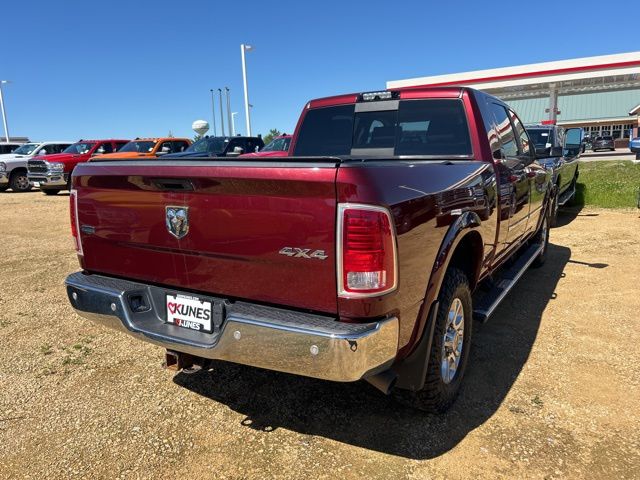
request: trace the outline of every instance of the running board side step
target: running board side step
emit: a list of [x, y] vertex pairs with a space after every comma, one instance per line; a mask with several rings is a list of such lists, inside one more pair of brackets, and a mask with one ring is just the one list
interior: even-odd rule
[[572, 199], [576, 192], [576, 187], [574, 183], [573, 187], [569, 190], [565, 191], [561, 198], [558, 199], [558, 206], [563, 206], [569, 201]]
[[519, 257], [509, 269], [503, 272], [500, 279], [495, 283], [495, 287], [481, 298], [475, 306], [473, 313], [475, 319], [486, 322], [501, 302], [515, 285], [520, 278], [541, 252], [543, 245], [539, 244], [532, 244], [521, 253]]

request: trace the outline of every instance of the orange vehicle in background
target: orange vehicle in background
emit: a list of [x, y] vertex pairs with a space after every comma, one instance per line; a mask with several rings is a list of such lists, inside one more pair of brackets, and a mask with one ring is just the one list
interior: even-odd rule
[[187, 147], [191, 145], [192, 141], [187, 138], [163, 137], [157, 138], [137, 138], [129, 142], [116, 152], [109, 154], [103, 154], [98, 157], [94, 157], [89, 161], [106, 161], [118, 159], [129, 159], [143, 157], [148, 157], [155, 158], [170, 153], [178, 153], [184, 151]]

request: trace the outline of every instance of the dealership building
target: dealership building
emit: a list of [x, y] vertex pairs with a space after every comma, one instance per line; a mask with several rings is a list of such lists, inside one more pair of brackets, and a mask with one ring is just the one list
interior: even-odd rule
[[616, 139], [616, 147], [627, 147], [629, 138], [639, 136], [640, 114], [640, 52], [627, 53], [574, 59], [459, 73], [391, 81], [387, 82], [387, 89], [433, 86], [469, 86], [486, 92], [502, 99], [514, 109], [525, 123], [554, 123], [568, 127], [582, 127], [588, 136], [611, 135]]

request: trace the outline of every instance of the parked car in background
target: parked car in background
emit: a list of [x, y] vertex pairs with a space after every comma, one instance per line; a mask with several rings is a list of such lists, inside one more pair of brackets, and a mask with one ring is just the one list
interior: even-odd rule
[[8, 154], [13, 152], [18, 148], [24, 144], [24, 142], [15, 142], [9, 141], [11, 142], [0, 142], [0, 155], [4, 154]]
[[[582, 130], [576, 128], [570, 129], [572, 138], [566, 140], [566, 129], [556, 125], [534, 125], [525, 127], [535, 147], [536, 159], [538, 163], [551, 171], [553, 176], [553, 195], [551, 203], [549, 226], [556, 226], [558, 208], [572, 201], [575, 196], [577, 180], [579, 175], [578, 164], [583, 145]], [[579, 148], [565, 148], [565, 144], [574, 145], [579, 144]]]
[[0, 155], [0, 191], [6, 190], [10, 187], [13, 192], [23, 192], [31, 189], [31, 185], [28, 178], [27, 165], [27, 161], [37, 156], [46, 156], [62, 152], [74, 142], [32, 142], [25, 144], [8, 154]]
[[278, 157], [287, 156], [292, 139], [292, 135], [283, 134], [275, 138], [261, 149], [257, 152], [247, 153], [240, 156], [242, 157]]
[[173, 153], [183, 152], [192, 144], [191, 140], [187, 138], [163, 137], [157, 138], [137, 138], [129, 142], [125, 145], [116, 153], [105, 154], [98, 157], [91, 158], [90, 161], [108, 161], [120, 159], [147, 158], [154, 158]]
[[62, 153], [45, 156], [36, 156], [27, 162], [28, 178], [34, 187], [39, 188], [45, 195], [54, 195], [61, 191], [69, 189], [71, 173], [78, 163], [84, 162], [95, 156], [116, 152], [129, 142], [128, 140], [114, 139], [107, 139], [103, 140], [81, 140], [65, 149]]
[[236, 157], [249, 152], [256, 152], [265, 145], [261, 137], [247, 137], [243, 136], [223, 137], [205, 136], [193, 144], [183, 152], [167, 155], [167, 158], [199, 158], [222, 157]]
[[631, 152], [636, 154], [635, 158], [637, 159], [635, 160], [640, 160], [640, 137], [636, 137], [630, 141], [629, 146]]
[[[443, 411], [451, 405], [460, 389], [470, 354], [474, 318], [485, 322], [530, 265], [542, 265], [547, 255], [549, 210], [552, 190], [551, 172], [536, 163], [534, 147], [517, 115], [503, 101], [471, 88], [450, 87], [350, 94], [311, 101], [305, 106], [293, 137], [288, 162], [267, 162], [255, 157], [208, 163], [182, 153], [181, 161], [117, 162], [105, 169], [91, 162], [80, 164], [74, 173], [70, 204], [71, 228], [81, 269], [66, 279], [68, 300], [79, 314], [167, 349], [166, 365], [175, 369], [199, 370], [217, 359], [329, 380], [348, 382], [364, 379], [385, 393], [395, 392], [401, 400], [424, 410]], [[210, 138], [196, 142], [207, 155], [228, 151], [233, 138]]]
[[612, 136], [596, 136], [592, 143], [592, 151], [595, 152], [599, 150], [606, 150], [615, 151], [615, 142]]

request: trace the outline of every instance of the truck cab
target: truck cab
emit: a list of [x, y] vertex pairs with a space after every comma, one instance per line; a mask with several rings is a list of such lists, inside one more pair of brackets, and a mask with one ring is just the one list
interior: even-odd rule
[[155, 158], [174, 153], [183, 152], [192, 144], [191, 140], [187, 138], [163, 137], [155, 138], [137, 138], [129, 142], [116, 152], [106, 154], [91, 158], [92, 162], [131, 159]]
[[256, 152], [265, 145], [261, 137], [231, 136], [218, 137], [214, 136], [205, 136], [197, 141], [183, 152], [166, 155], [166, 158], [179, 158], [186, 159], [218, 157], [236, 157], [249, 152]]
[[[562, 126], [537, 124], [526, 126], [527, 131], [535, 146], [537, 162], [552, 172], [553, 195], [551, 200], [550, 225], [555, 226], [557, 222], [557, 216], [559, 208], [572, 202], [575, 196], [577, 181], [579, 174], [579, 159], [584, 146], [583, 132], [581, 128], [566, 129]], [[579, 143], [579, 148], [565, 148], [567, 144], [574, 145]], [[568, 134], [572, 138], [566, 138]]]
[[49, 142], [30, 142], [25, 144], [8, 154], [0, 155], [0, 192], [10, 188], [13, 192], [24, 192], [31, 190], [31, 184], [28, 177], [27, 165], [28, 161], [36, 157], [47, 157], [61, 152], [75, 142], [53, 141]]
[[45, 195], [54, 195], [63, 190], [69, 190], [71, 174], [78, 164], [96, 156], [116, 152], [129, 142], [121, 139], [106, 139], [104, 140], [80, 140], [66, 148], [63, 152], [46, 156], [36, 156], [27, 161], [28, 179], [34, 187], [39, 188]]

